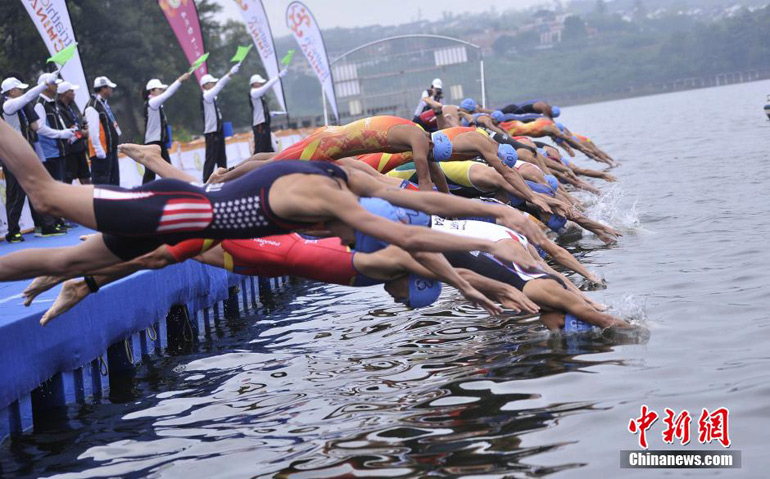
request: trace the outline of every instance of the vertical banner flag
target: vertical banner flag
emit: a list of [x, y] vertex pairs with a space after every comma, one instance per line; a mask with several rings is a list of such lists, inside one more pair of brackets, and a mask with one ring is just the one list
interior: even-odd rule
[[[275, 78], [279, 72], [279, 67], [277, 55], [272, 34], [266, 13], [261, 0], [235, 0], [239, 6], [245, 25], [252, 38], [261, 58], [262, 63], [269, 78]], [[282, 86], [282, 80], [278, 80], [273, 86], [272, 89], [283, 111], [286, 111], [286, 105], [285, 98]]]
[[297, 0], [288, 5], [286, 13], [287, 26], [292, 30], [294, 37], [318, 78], [327, 99], [338, 122], [339, 116], [331, 71], [325, 47], [319, 26], [309, 9], [302, 3]]
[[[205, 53], [197, 10], [193, 0], [158, 0], [158, 3], [176, 36], [178, 41], [184, 52], [190, 66]], [[208, 73], [205, 62], [193, 71], [196, 77], [199, 81], [204, 74]]]
[[[65, 0], [21, 0], [41, 36], [51, 56], [55, 55], [66, 47], [76, 43], [76, 39]], [[79, 52], [76, 47], [74, 54], [59, 71], [62, 78], [81, 87], [75, 94], [75, 102], [82, 111], [88, 102], [90, 87], [87, 83]]]

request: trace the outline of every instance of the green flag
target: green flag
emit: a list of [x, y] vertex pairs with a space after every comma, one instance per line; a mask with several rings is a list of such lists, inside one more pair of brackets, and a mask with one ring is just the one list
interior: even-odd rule
[[285, 56], [281, 59], [281, 63], [286, 67], [290, 64], [293, 58], [295, 51], [296, 50], [290, 49]]
[[47, 63], [54, 62], [59, 65], [62, 66], [74, 56], [77, 50], [77, 44], [78, 43], [74, 42], [51, 57], [47, 59]]
[[192, 65], [188, 73], [192, 73], [199, 68], [202, 64], [206, 62], [207, 58], [209, 57], [209, 53], [207, 52], [200, 56]]
[[250, 50], [252, 49], [253, 45], [247, 46], [238, 46], [238, 50], [231, 60], [231, 62], [236, 63], [242, 62], [246, 57]]

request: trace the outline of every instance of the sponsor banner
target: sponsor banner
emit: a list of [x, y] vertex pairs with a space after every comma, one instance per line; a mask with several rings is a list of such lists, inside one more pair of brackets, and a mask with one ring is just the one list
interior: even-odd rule
[[[65, 0], [21, 0], [41, 36], [51, 56], [77, 41], [74, 32]], [[76, 47], [74, 56], [60, 69], [60, 76], [69, 82], [80, 86], [81, 88], [75, 92], [75, 101], [82, 112], [89, 99], [89, 93], [90, 89], [87, 83], [79, 52]], [[38, 79], [30, 79], [29, 83], [33, 84]]]
[[338, 122], [339, 118], [338, 109], [334, 90], [333, 79], [325, 46], [319, 26], [309, 9], [302, 3], [297, 0], [288, 5], [286, 13], [287, 26], [291, 29], [294, 37], [318, 78], [327, 99]]
[[[236, 0], [239, 6], [247, 30], [251, 36], [255, 46], [260, 56], [267, 75], [271, 78], [275, 78], [279, 72], [279, 64], [273, 38], [267, 16], [261, 0]], [[278, 80], [273, 86], [272, 89], [283, 111], [286, 111], [286, 107], [285, 98], [282, 87], [282, 80]]]
[[[176, 36], [178, 41], [184, 52], [190, 66], [205, 53], [198, 14], [193, 0], [158, 0], [159, 5]], [[199, 81], [204, 74], [208, 73], [205, 61], [201, 66], [194, 71], [195, 76]]]

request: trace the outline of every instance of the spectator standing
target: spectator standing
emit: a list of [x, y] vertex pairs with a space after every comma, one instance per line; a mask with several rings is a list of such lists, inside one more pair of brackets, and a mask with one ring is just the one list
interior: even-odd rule
[[99, 76], [94, 80], [93, 89], [93, 94], [86, 107], [85, 114], [89, 132], [89, 156], [91, 160], [92, 180], [94, 184], [120, 185], [120, 180], [117, 150], [121, 131], [109, 103], [112, 94], [117, 85], [109, 80], [107, 76]]
[[424, 98], [429, 98], [437, 102], [441, 103], [443, 99], [443, 83], [440, 78], [436, 78], [431, 82], [431, 86], [427, 89], [423, 91], [420, 97], [420, 101], [414, 113], [414, 121], [417, 123], [421, 114], [431, 108], [425, 101]]
[[[39, 119], [32, 105], [41, 93], [52, 85], [56, 86], [57, 78], [56, 74], [43, 74], [37, 86], [24, 93], [29, 86], [13, 76], [4, 79], [0, 88], [0, 107], [3, 119], [13, 128], [22, 135], [39, 154], [40, 148], [37, 142], [36, 130], [49, 131], [45, 125], [40, 125]], [[5, 238], [10, 244], [25, 241], [20, 231], [19, 223], [26, 195], [13, 174], [5, 167], [4, 172], [6, 183], [6, 208], [8, 224], [8, 232]], [[50, 224], [41, 224], [41, 234], [56, 234], [51, 220]], [[74, 133], [68, 129], [61, 133], [63, 139], [68, 139], [74, 137]], [[37, 224], [40, 217], [33, 212]]]
[[87, 151], [86, 144], [88, 131], [84, 120], [74, 101], [75, 93], [80, 87], [65, 81], [58, 84], [58, 104], [60, 113], [66, 128], [73, 129], [77, 132], [75, 141], [65, 143], [65, 169], [64, 182], [70, 184], [77, 178], [81, 184], [91, 184], [91, 175], [87, 159]]
[[273, 152], [270, 122], [271, 120], [270, 113], [265, 96], [272, 86], [287, 74], [287, 69], [283, 69], [278, 76], [267, 81], [259, 74], [252, 75], [250, 79], [251, 88], [250, 93], [250, 102], [252, 113], [252, 124], [254, 144], [254, 154], [265, 152]]
[[[166, 162], [171, 163], [170, 157], [168, 151], [169, 138], [167, 117], [164, 110], [163, 105], [178, 89], [183, 81], [187, 80], [191, 74], [186, 73], [181, 76], [169, 86], [164, 84], [158, 79], [151, 79], [146, 85], [144, 93], [145, 138], [143, 142], [147, 145], [152, 144], [160, 146], [161, 151], [161, 155]], [[143, 180], [143, 184], [153, 180], [157, 177], [152, 170], [145, 169]]]
[[227, 163], [222, 115], [217, 102], [217, 96], [230, 80], [239, 71], [240, 63], [234, 65], [228, 73], [219, 80], [212, 75], [206, 73], [199, 82], [203, 90], [201, 105], [204, 123], [205, 151], [205, 159], [203, 171], [203, 182], [205, 183], [211, 175], [216, 167], [227, 168]]

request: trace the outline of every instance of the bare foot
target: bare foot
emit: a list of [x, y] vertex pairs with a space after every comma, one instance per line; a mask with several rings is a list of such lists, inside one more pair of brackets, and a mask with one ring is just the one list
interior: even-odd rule
[[62, 289], [53, 304], [40, 319], [40, 324], [45, 327], [48, 322], [59, 316], [69, 310], [85, 298], [90, 292], [84, 280], [70, 280], [64, 283]]
[[603, 173], [602, 175], [602, 179], [609, 182], [615, 182], [617, 181], [616, 177], [612, 175], [607, 173]]
[[156, 145], [140, 145], [128, 143], [119, 145], [118, 148], [119, 152], [124, 154], [138, 163], [146, 166], [154, 160], [158, 159], [162, 160], [160, 151], [160, 146]]
[[28, 307], [38, 295], [39, 295], [64, 281], [64, 278], [52, 276], [42, 276], [34, 279], [32, 283], [23, 291], [22, 296], [25, 300], [24, 305]]

